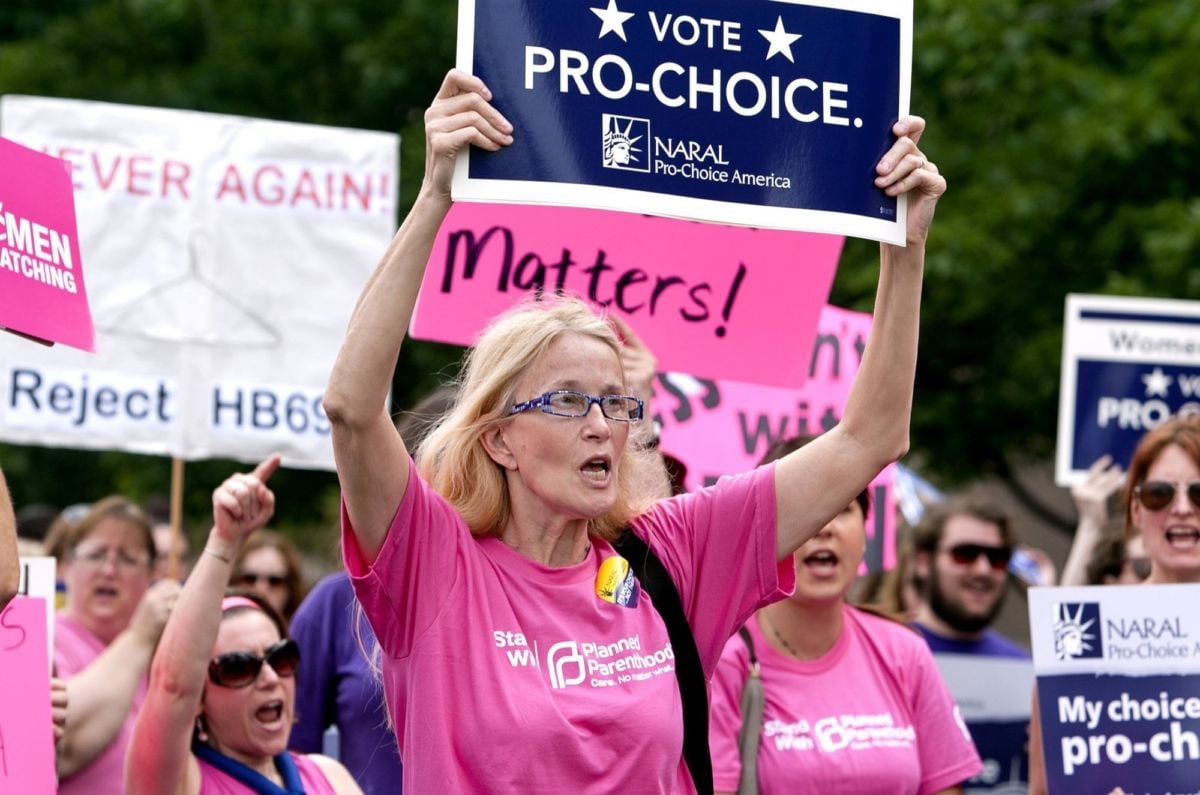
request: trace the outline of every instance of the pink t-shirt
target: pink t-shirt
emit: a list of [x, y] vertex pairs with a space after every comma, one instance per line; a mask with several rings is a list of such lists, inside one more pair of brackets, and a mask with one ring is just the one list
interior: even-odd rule
[[[126, 750], [131, 740], [135, 718], [146, 696], [147, 678], [144, 673], [133, 698], [131, 709], [117, 737], [90, 763], [71, 776], [60, 781], [58, 792], [64, 795], [124, 795], [124, 762]], [[56, 675], [64, 679], [70, 679], [91, 664], [107, 647], [104, 642], [63, 612], [56, 613], [54, 644], [54, 664]]]
[[[202, 760], [198, 760], [201, 776], [199, 795], [246, 795], [254, 792], [251, 788]], [[296, 765], [306, 795], [335, 795], [335, 791], [319, 767], [305, 755], [292, 753], [291, 756]]]
[[[541, 567], [495, 538], [473, 538], [457, 513], [416, 475], [414, 465], [404, 497], [373, 568], [365, 566], [343, 510], [344, 560], [381, 647], [384, 689], [402, 752], [405, 794], [459, 792], [590, 793], [695, 791], [682, 758], [682, 711], [666, 627], [646, 595], [619, 576], [621, 561], [607, 542], [595, 541], [581, 564], [562, 568]], [[775, 504], [772, 467], [725, 480], [710, 489], [660, 502], [633, 526], [663, 561], [678, 587], [707, 673], [712, 673], [728, 636], [759, 606], [783, 595], [794, 586], [793, 565], [775, 561]]]
[[[818, 660], [800, 661], [776, 651], [764, 637], [755, 619], [747, 623], [758, 656], [765, 699], [763, 725], [757, 761], [759, 793], [852, 792], [856, 795], [925, 795], [963, 782], [981, 770], [981, 761], [924, 641], [916, 633], [899, 624], [844, 605], [844, 630], [832, 649]], [[739, 635], [730, 638], [712, 682], [710, 737], [716, 792], [736, 792], [741, 768], [737, 739], [741, 726], [741, 692], [749, 670], [748, 649]]]

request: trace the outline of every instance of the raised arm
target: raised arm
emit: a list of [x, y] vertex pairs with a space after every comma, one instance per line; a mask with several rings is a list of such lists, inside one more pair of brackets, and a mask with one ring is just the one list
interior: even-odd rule
[[454, 69], [446, 77], [426, 115], [426, 170], [418, 197], [361, 294], [350, 321], [347, 335], [335, 361], [323, 403], [331, 422], [335, 459], [342, 492], [359, 546], [369, 562], [375, 559], [404, 493], [408, 475], [409, 455], [388, 414], [387, 394], [435, 236], [451, 204], [450, 187], [457, 152], [472, 144], [493, 152], [512, 141], [510, 124], [490, 104], [491, 94], [479, 79]]
[[2, 470], [0, 472], [0, 611], [4, 608], [17, 592], [19, 584], [19, 566], [14, 511]]
[[877, 165], [876, 185], [891, 196], [908, 195], [906, 247], [881, 244], [881, 264], [871, 334], [839, 425], [778, 462], [775, 471], [778, 522], [777, 555], [781, 561], [823, 526], [855, 497], [883, 467], [902, 456], [907, 449], [917, 351], [920, 299], [927, 235], [937, 201], [947, 187], [944, 179], [917, 147], [926, 123], [919, 117], [907, 116], [892, 126], [897, 140]]
[[1108, 520], [1108, 499], [1124, 485], [1125, 475], [1120, 466], [1114, 463], [1110, 455], [1103, 455], [1090, 466], [1085, 479], [1071, 488], [1071, 494], [1078, 511], [1078, 523], [1059, 585], [1065, 586], [1086, 585], [1088, 564], [1105, 530]]
[[264, 485], [278, 467], [281, 459], [276, 454], [260, 464], [251, 474], [234, 474], [213, 493], [214, 527], [174, 606], [153, 660], [148, 694], [136, 723], [126, 762], [126, 792], [134, 795], [198, 792], [200, 771], [190, 751], [191, 737], [203, 693], [207, 667], [215, 644], [221, 619], [221, 603], [235, 559], [247, 536], [267, 523], [274, 511], [274, 494]]

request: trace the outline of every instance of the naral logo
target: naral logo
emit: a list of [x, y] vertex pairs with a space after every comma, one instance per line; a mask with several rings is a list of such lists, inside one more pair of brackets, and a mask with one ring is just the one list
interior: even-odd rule
[[650, 173], [650, 163], [647, 149], [651, 140], [650, 135], [650, 121], [646, 119], [608, 114], [602, 114], [602, 135], [603, 167], [609, 168]]
[[1099, 637], [1100, 615], [1099, 603], [1055, 603], [1054, 626], [1053, 625], [1055, 657], [1059, 660], [1097, 658], [1103, 657], [1103, 647]]
[[[552, 688], [559, 689], [582, 683], [585, 677], [584, 656], [580, 653], [576, 641], [564, 641], [555, 644], [548, 649], [546, 659]], [[569, 677], [567, 671], [569, 666], [574, 666], [574, 675]]]

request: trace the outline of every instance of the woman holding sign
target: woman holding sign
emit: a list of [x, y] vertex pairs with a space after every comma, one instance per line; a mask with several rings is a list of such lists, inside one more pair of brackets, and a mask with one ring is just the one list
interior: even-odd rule
[[[1141, 438], [1129, 464], [1122, 498], [1124, 506], [1126, 539], [1131, 538], [1140, 532], [1151, 566], [1150, 573], [1144, 584], [1200, 584], [1200, 415], [1177, 417], [1149, 431]], [[1030, 733], [1030, 794], [1046, 793], [1046, 779], [1039, 709], [1035, 690]]]
[[264, 597], [250, 592], [224, 595], [233, 563], [249, 535], [264, 526], [274, 512], [274, 495], [265, 484], [280, 464], [277, 454], [260, 464], [251, 474], [233, 474], [213, 494], [214, 524], [205, 547], [178, 598], [153, 661], [149, 691], [136, 723], [125, 771], [126, 792], [186, 795], [247, 793], [329, 795], [361, 795], [361, 791], [341, 763], [324, 756], [288, 753], [287, 744], [294, 718], [299, 647], [287, 635], [285, 621]]
[[343, 496], [343, 557], [381, 648], [384, 686], [404, 761], [404, 792], [687, 792], [711, 788], [700, 763], [684, 764], [687, 740], [675, 672], [684, 650], [668, 638], [668, 626], [612, 545], [629, 528], [661, 561], [678, 596], [704, 677], [710, 676], [727, 638], [756, 608], [790, 591], [794, 577], [791, 553], [844, 508], [881, 468], [905, 452], [915, 364], [925, 238], [945, 182], [916, 147], [925, 122], [909, 116], [894, 125], [896, 141], [879, 163], [876, 184], [889, 195], [909, 194], [908, 247], [884, 246], [873, 332], [840, 426], [775, 464], [693, 493], [659, 501], [660, 463], [630, 437], [645, 413], [624, 375], [621, 340], [609, 322], [578, 300], [553, 298], [521, 305], [492, 322], [470, 354], [460, 378], [457, 403], [412, 457], [388, 416], [387, 392], [435, 236], [451, 205], [450, 186], [456, 154], [468, 145], [495, 152], [518, 136], [497, 109], [482, 80], [451, 70], [426, 115], [426, 168], [420, 195], [358, 301], [325, 396]]

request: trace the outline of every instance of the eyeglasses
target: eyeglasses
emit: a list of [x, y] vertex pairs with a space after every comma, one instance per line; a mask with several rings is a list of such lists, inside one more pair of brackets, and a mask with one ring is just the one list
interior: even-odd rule
[[1150, 576], [1152, 568], [1150, 558], [1140, 557], [1138, 558], [1129, 558], [1123, 561], [1123, 565], [1129, 566], [1138, 579], [1144, 580]]
[[109, 560], [113, 559], [117, 568], [128, 571], [149, 566], [150, 559], [148, 555], [132, 552], [120, 547], [110, 547], [101, 546], [95, 547], [78, 548], [72, 554], [72, 560], [87, 567], [100, 568]]
[[[1177, 486], [1171, 482], [1163, 481], [1147, 481], [1134, 487], [1134, 492], [1143, 506], [1149, 510], [1156, 511], [1164, 509], [1174, 501], [1177, 491]], [[1200, 510], [1200, 481], [1194, 481], [1186, 485], [1186, 492], [1192, 507]]]
[[545, 413], [559, 416], [580, 418], [588, 415], [593, 404], [599, 405], [602, 413], [607, 419], [624, 422], [638, 422], [643, 418], [644, 406], [643, 401], [637, 397], [621, 395], [610, 395], [594, 396], [572, 390], [559, 390], [545, 393], [534, 399], [514, 405], [510, 410], [509, 415], [521, 413], [535, 409], [540, 409]]
[[967, 566], [973, 565], [980, 556], [986, 556], [988, 562], [992, 569], [999, 572], [1006, 569], [1012, 557], [1012, 549], [1008, 547], [999, 547], [965, 543], [953, 546], [946, 550], [956, 564]]
[[290, 677], [294, 675], [298, 667], [300, 659], [299, 645], [293, 639], [284, 639], [268, 648], [264, 655], [260, 657], [245, 651], [229, 652], [218, 656], [210, 661], [208, 669], [209, 680], [215, 684], [230, 688], [243, 688], [252, 684], [257, 678], [265, 661], [281, 677]]
[[280, 587], [286, 584], [287, 580], [286, 575], [260, 573], [249, 571], [243, 571], [236, 578], [237, 583], [245, 587], [252, 588], [260, 581], [271, 587]]

